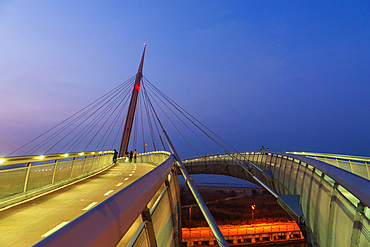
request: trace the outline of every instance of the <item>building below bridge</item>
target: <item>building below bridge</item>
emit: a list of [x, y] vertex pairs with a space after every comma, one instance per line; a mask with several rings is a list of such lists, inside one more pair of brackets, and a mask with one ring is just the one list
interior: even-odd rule
[[[253, 246], [260, 245], [272, 244], [295, 243], [302, 243], [305, 247], [305, 240], [298, 226], [295, 222], [281, 222], [277, 223], [263, 223], [250, 225], [224, 226], [220, 226], [220, 229], [226, 240], [230, 246], [253, 245]], [[182, 246], [218, 246], [216, 240], [208, 227], [201, 227], [197, 228], [182, 228]]]

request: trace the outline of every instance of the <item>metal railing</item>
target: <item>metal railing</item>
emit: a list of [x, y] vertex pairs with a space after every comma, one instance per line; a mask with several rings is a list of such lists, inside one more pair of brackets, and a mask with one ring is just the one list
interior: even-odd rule
[[0, 208], [7, 206], [32, 197], [90, 175], [106, 168], [112, 164], [113, 151], [96, 151], [94, 152], [87, 152], [63, 154], [56, 154], [31, 156], [0, 158]]
[[[282, 199], [286, 198], [286, 195], [291, 195], [291, 199], [298, 195], [299, 205], [303, 217], [296, 219], [299, 225], [307, 228], [308, 240], [314, 246], [370, 246], [370, 240], [370, 181], [352, 173], [326, 163], [297, 155], [273, 152], [248, 152], [229, 155], [219, 154], [208, 156], [204, 156], [183, 160], [190, 173], [210, 173], [230, 175], [256, 182], [252, 177], [244, 172], [239, 161], [243, 162], [245, 167], [262, 181]], [[293, 204], [289, 209], [299, 215]]]
[[36, 246], [178, 246], [181, 240], [180, 215], [180, 205], [179, 188], [174, 159], [168, 152], [153, 152], [139, 155], [140, 162], [161, 163], [156, 168], [131, 184], [104, 201], [35, 245]]
[[333, 154], [318, 153], [302, 152], [287, 152], [293, 154], [300, 155], [319, 160], [324, 162], [338, 167], [370, 180], [370, 158], [368, 157], [355, 156], [351, 155]]

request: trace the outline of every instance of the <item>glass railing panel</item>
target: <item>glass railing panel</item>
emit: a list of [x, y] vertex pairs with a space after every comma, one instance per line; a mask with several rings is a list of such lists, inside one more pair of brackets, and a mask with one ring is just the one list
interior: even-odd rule
[[83, 170], [83, 166], [85, 161], [84, 159], [78, 159], [80, 160], [76, 160], [74, 164], [73, 169], [72, 176], [73, 178], [78, 176], [82, 174]]
[[[305, 168], [304, 166], [300, 165], [299, 164], [297, 171], [297, 176], [295, 184], [296, 188], [295, 189], [295, 194], [300, 194], [301, 192], [301, 191], [303, 184], [303, 179]], [[302, 197], [299, 198], [302, 200]]]
[[22, 193], [24, 188], [24, 183], [27, 171], [27, 167], [23, 168], [20, 168], [9, 170], [0, 171], [0, 199], [3, 198], [19, 193]]
[[290, 178], [289, 183], [289, 192], [290, 194], [294, 194], [295, 184], [296, 184], [295, 182], [297, 175], [299, 164], [298, 164], [295, 162], [293, 162], [291, 168]]
[[154, 212], [152, 216], [152, 221], [154, 226], [155, 234], [157, 241], [158, 246], [170, 246], [172, 245], [168, 243], [173, 243], [174, 239], [173, 238], [173, 225], [170, 206], [167, 193], [164, 193], [162, 198]]
[[274, 178], [277, 178], [279, 174], [280, 170], [280, 163], [282, 162], [282, 158], [281, 157], [277, 157], [276, 160], [276, 161], [274, 169]]
[[349, 162], [348, 161], [344, 161], [340, 160], [338, 161], [339, 167], [343, 169], [351, 172], [351, 167]]
[[333, 159], [327, 158], [327, 160], [323, 162], [325, 162], [329, 164], [334, 166], [338, 166], [338, 163], [336, 159]]
[[32, 167], [30, 168], [29, 181], [28, 179], [27, 191], [30, 190], [46, 185], [51, 184], [52, 180], [54, 164], [49, 164], [51, 165], [44, 165]]
[[311, 182], [307, 183], [311, 185], [310, 188], [310, 193], [308, 196], [308, 200], [309, 206], [308, 215], [306, 215], [306, 219], [308, 219], [309, 223], [312, 228], [310, 229], [313, 229], [313, 227], [312, 227], [314, 223], [315, 215], [317, 212], [316, 208], [318, 203], [320, 203], [319, 198], [318, 199], [319, 192], [320, 178], [317, 174], [313, 173], [311, 177]]
[[325, 246], [327, 242], [327, 232], [330, 208], [330, 203], [332, 195], [332, 191], [333, 189], [331, 185], [324, 180], [323, 179], [323, 183], [321, 184], [319, 196], [318, 196], [315, 214], [316, 219], [317, 223], [317, 226], [314, 226], [314, 232], [315, 231], [317, 235], [317, 240], [319, 244], [320, 242], [320, 246]]
[[[141, 214], [139, 214], [137, 218], [116, 246], [117, 247], [124, 247], [128, 246], [128, 243], [135, 243], [131, 246], [149, 246], [146, 232], [145, 227], [144, 225], [144, 227], [140, 229], [142, 222], [143, 222]], [[135, 236], [135, 234], [139, 234], [137, 238], [133, 239]]]
[[292, 167], [292, 160], [287, 160], [286, 167], [284, 171], [284, 187], [286, 190], [285, 194], [286, 192], [288, 195], [289, 191], [289, 184], [290, 178], [291, 180], [290, 174]]
[[280, 194], [285, 194], [284, 178], [286, 165], [287, 160], [285, 159], [284, 158], [280, 164], [278, 177], [279, 183], [281, 186], [280, 190]]
[[[364, 220], [363, 222], [363, 226], [362, 226], [360, 239], [359, 246], [369, 246], [370, 238], [370, 225], [369, 220]], [[369, 208], [367, 208], [367, 211], [369, 211]]]
[[358, 175], [367, 179], [370, 179], [369, 176], [369, 172], [367, 168], [365, 163], [353, 162], [352, 161], [353, 173], [356, 173], [354, 174]]
[[312, 172], [308, 169], [306, 167], [305, 172], [303, 179], [303, 183], [301, 189], [301, 198], [302, 196], [301, 204], [304, 216], [305, 215], [307, 215], [306, 208], [307, 208], [307, 204], [309, 201], [308, 194], [311, 178], [311, 176]]
[[277, 156], [276, 155], [272, 155], [271, 161], [270, 164], [272, 170], [274, 170], [274, 169], [276, 162]]
[[138, 247], [149, 247], [148, 238], [147, 234], [145, 230], [145, 227], [141, 232], [137, 239], [137, 240], [133, 246]]
[[92, 158], [87, 158], [86, 161], [84, 168], [84, 173], [87, 173], [91, 171], [92, 167]]
[[355, 209], [351, 203], [347, 201], [344, 197], [339, 194], [336, 199], [334, 207], [335, 207], [334, 224], [334, 231], [335, 235], [334, 242], [332, 246], [345, 247], [350, 246], [353, 227], [353, 223], [355, 211]]
[[68, 161], [64, 162], [58, 162], [56, 169], [55, 178], [55, 180], [53, 181], [57, 182], [62, 180], [69, 179], [71, 174], [72, 162], [74, 161]]

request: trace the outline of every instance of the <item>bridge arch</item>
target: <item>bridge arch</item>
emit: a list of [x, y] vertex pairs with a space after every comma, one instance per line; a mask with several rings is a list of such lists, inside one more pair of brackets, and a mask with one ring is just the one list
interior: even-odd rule
[[370, 180], [323, 162], [316, 160], [292, 154], [273, 152], [245, 152], [247, 153], [220, 154], [196, 157], [182, 160], [189, 174], [217, 174], [230, 176], [246, 180], [261, 185], [276, 197], [278, 202], [295, 220], [300, 227], [309, 245], [314, 246], [370, 246], [370, 222], [369, 218], [370, 194]]

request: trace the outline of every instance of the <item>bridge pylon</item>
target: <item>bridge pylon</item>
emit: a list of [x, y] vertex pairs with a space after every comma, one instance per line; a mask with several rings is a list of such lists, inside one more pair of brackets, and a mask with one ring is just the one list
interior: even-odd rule
[[134, 119], [136, 106], [137, 102], [138, 94], [140, 90], [140, 83], [142, 79], [142, 74], [146, 44], [144, 44], [144, 48], [140, 64], [136, 76], [135, 83], [133, 88], [130, 102], [126, 119], [124, 127], [123, 132], [122, 138], [119, 151], [119, 157], [124, 157], [125, 153], [127, 150], [131, 133], [133, 121]]

